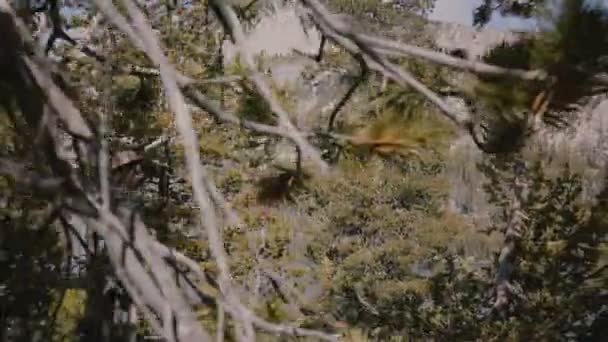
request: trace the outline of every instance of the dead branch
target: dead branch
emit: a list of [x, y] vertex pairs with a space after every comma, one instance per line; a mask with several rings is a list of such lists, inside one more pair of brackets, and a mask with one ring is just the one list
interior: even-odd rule
[[420, 58], [436, 64], [442, 65], [479, 74], [501, 76], [513, 77], [525, 80], [533, 80], [540, 81], [545, 80], [548, 76], [546, 72], [542, 70], [525, 70], [505, 68], [477, 61], [454, 57], [444, 53], [438, 52], [432, 50], [378, 37], [368, 35], [360, 33], [356, 33], [337, 16], [333, 15], [317, 0], [301, 0], [314, 14], [311, 18], [318, 24], [323, 21], [321, 28], [326, 25], [341, 35], [368, 47], [384, 55], [405, 56]]
[[[371, 69], [394, 81], [402, 87], [411, 87], [424, 96], [440, 110], [443, 115], [455, 124], [459, 128], [471, 136], [475, 144], [484, 152], [491, 152], [485, 145], [476, 130], [470, 113], [458, 111], [433, 91], [422, 83], [409, 73], [388, 60], [386, 55], [390, 54], [391, 49], [397, 49], [392, 42], [371, 38], [367, 36], [355, 33], [351, 28], [338, 17], [333, 15], [317, 0], [302, 0], [303, 4], [311, 11], [311, 17], [323, 34], [354, 56], [360, 56]], [[501, 69], [497, 67], [484, 64], [472, 63], [468, 61], [451, 57], [438, 57], [442, 54], [425, 49], [399, 46], [410, 55], [417, 54], [416, 57], [423, 57], [432, 62], [468, 70], [509, 76], [525, 77], [533, 79], [544, 76], [539, 72], [530, 74], [522, 73], [522, 71]]]
[[509, 298], [512, 293], [511, 276], [513, 271], [517, 248], [525, 228], [524, 221], [525, 215], [522, 210], [522, 205], [527, 192], [527, 184], [521, 179], [521, 175], [517, 175], [514, 181], [513, 196], [510, 209], [511, 211], [509, 220], [505, 229], [504, 244], [499, 255], [497, 272], [496, 277], [496, 298], [493, 307], [493, 312], [499, 312], [503, 311], [509, 303]]
[[505, 68], [477, 61], [454, 57], [450, 55], [419, 47], [395, 41], [391, 41], [384, 39], [363, 34], [357, 34], [359, 40], [363, 43], [378, 49], [383, 49], [383, 53], [387, 55], [400, 56], [416, 57], [433, 63], [482, 75], [495, 76], [511, 77], [529, 81], [541, 81], [546, 80], [548, 76], [546, 72], [542, 70], [526, 70]]
[[[313, 147], [306, 141], [288, 119], [288, 115], [272, 97], [265, 96], [266, 100], [271, 99], [273, 103], [287, 120], [277, 126], [267, 125], [240, 118], [236, 115], [224, 111], [194, 87], [198, 84], [198, 81], [178, 73], [172, 66], [167, 65], [176, 80], [184, 95], [193, 103], [220, 121], [236, 124], [247, 129], [262, 133], [283, 137], [291, 141], [304, 151], [316, 161], [322, 172], [327, 170], [327, 165], [320, 157]], [[135, 31], [124, 17], [110, 4], [104, 1], [96, 1], [97, 6], [113, 25], [126, 34], [136, 47], [143, 51], [147, 52], [147, 48], [143, 43], [139, 34]], [[266, 94], [271, 94], [269, 87], [263, 81], [259, 76], [256, 76], [259, 83], [266, 92]], [[205, 79], [200, 82], [205, 83]]]
[[335, 120], [340, 111], [346, 104], [354, 94], [357, 89], [365, 80], [369, 72], [367, 65], [362, 58], [358, 58], [359, 60], [360, 70], [359, 74], [353, 82], [345, 94], [336, 105], [332, 111], [329, 118], [328, 131], [329, 132], [333, 131], [334, 125]]
[[244, 47], [245, 37], [241, 24], [234, 10], [223, 1], [215, 0], [211, 0], [211, 6], [224, 28], [230, 35], [234, 43], [239, 49], [240, 54], [244, 62], [252, 74], [249, 77], [254, 84], [259, 94], [263, 97], [270, 107], [273, 112], [278, 116], [279, 126], [285, 130], [304, 155], [314, 161], [317, 165], [322, 173], [326, 173], [328, 169], [328, 165], [324, 162], [318, 153], [304, 138], [290, 120], [290, 116], [279, 103], [273, 94], [271, 89], [260, 74], [255, 72], [256, 68], [252, 53]]
[[[219, 272], [220, 285], [223, 293], [230, 295], [230, 279], [227, 258], [219, 232], [216, 214], [204, 180], [208, 177], [202, 165], [198, 148], [197, 138], [192, 125], [192, 119], [178, 85], [175, 74], [151, 29], [147, 23], [143, 14], [132, 1], [126, 1], [127, 10], [133, 21], [133, 30], [128, 30], [127, 34], [135, 37], [134, 43], [140, 41], [149, 57], [159, 66], [161, 77], [170, 105], [176, 116], [176, 122], [178, 130], [183, 140], [187, 165], [192, 181], [195, 200], [200, 209], [200, 221], [206, 231], [212, 255], [216, 261]], [[96, 1], [104, 14], [109, 15], [103, 9], [114, 6], [110, 3], [103, 1]], [[112, 22], [117, 22], [116, 18], [109, 18]]]
[[[298, 329], [283, 326], [270, 324], [258, 318], [242, 306], [236, 295], [232, 292], [227, 259], [217, 225], [217, 220], [208, 191], [204, 183], [207, 176], [205, 171], [201, 164], [196, 142], [196, 136], [193, 130], [190, 116], [178, 85], [178, 79], [177, 74], [169, 64], [142, 13], [132, 2], [127, 1], [126, 6], [133, 22], [132, 28], [122, 16], [118, 15], [112, 5], [106, 1], [98, 0], [97, 2], [99, 7], [119, 29], [126, 33], [136, 45], [140, 46], [154, 62], [160, 66], [161, 79], [165, 88], [165, 92], [169, 98], [169, 103], [176, 115], [178, 129], [183, 138], [186, 151], [187, 165], [192, 178], [195, 197], [201, 209], [201, 222], [206, 229], [212, 253], [217, 263], [220, 274], [220, 283], [221, 293], [227, 308], [232, 308], [230, 311], [233, 316], [238, 327], [237, 334], [240, 340], [252, 340], [254, 334], [251, 325], [254, 320], [258, 326], [279, 331], [298, 333]], [[288, 132], [293, 138], [294, 132]]]

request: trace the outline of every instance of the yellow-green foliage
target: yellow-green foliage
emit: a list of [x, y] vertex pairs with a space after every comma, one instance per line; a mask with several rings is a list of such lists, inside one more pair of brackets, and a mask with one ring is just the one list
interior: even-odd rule
[[272, 114], [272, 110], [265, 100], [265, 99], [249, 88], [245, 88], [244, 92], [240, 99], [239, 104], [239, 114], [243, 117], [247, 119], [252, 120], [263, 123], [273, 124], [275, 120]]
[[[387, 3], [380, 0], [330, 0], [329, 4], [336, 12], [362, 16], [365, 14], [372, 14], [379, 19], [386, 20], [397, 19], [412, 12], [400, 11], [395, 11], [392, 6], [392, 3]], [[432, 8], [435, 0], [416, 0], [414, 1], [408, 1], [405, 5], [414, 12], [423, 13]]]
[[[266, 99], [260, 95], [258, 93], [254, 85], [249, 82], [245, 81], [241, 83], [243, 87], [243, 93], [241, 96], [237, 105], [239, 114], [245, 118], [259, 122], [271, 124], [276, 124], [275, 116], [276, 117]], [[271, 93], [275, 100], [280, 104], [283, 109], [289, 113], [293, 113], [294, 99], [289, 90], [288, 87], [277, 84], [271, 81], [269, 84], [271, 89]]]
[[206, 130], [200, 132], [199, 138], [201, 151], [204, 156], [219, 158], [228, 158], [233, 150], [230, 146], [225, 137], [218, 133], [212, 131]]
[[381, 0], [364, 0], [360, 1], [344, 0], [334, 0], [330, 2], [336, 7], [337, 11], [344, 13], [344, 12], [349, 13], [365, 13], [377, 10], [381, 5]]
[[[343, 109], [340, 115], [342, 133], [352, 134], [351, 143], [333, 164], [334, 173], [324, 177], [298, 177], [291, 169], [275, 171], [261, 144], [273, 144], [274, 139], [262, 139], [234, 126], [220, 124], [201, 111], [192, 114], [202, 159], [230, 207], [238, 213], [243, 225], [220, 229], [229, 258], [231, 276], [252, 295], [241, 299], [265, 319], [344, 333], [344, 341], [465, 340], [527, 339], [538, 321], [549, 327], [560, 319], [554, 312], [565, 312], [583, 318], [586, 303], [577, 300], [598, 294], [603, 278], [594, 277], [580, 285], [576, 279], [601, 270], [606, 261], [606, 241], [600, 239], [606, 221], [604, 197], [593, 211], [574, 200], [580, 191], [576, 177], [557, 170], [558, 180], [535, 177], [534, 203], [525, 208], [529, 213], [517, 264], [516, 285], [524, 284], [525, 301], [513, 303], [526, 314], [501, 322], [479, 320], [478, 313], [490, 300], [487, 294], [494, 283], [494, 255], [500, 246], [497, 236], [481, 234], [466, 217], [445, 210], [450, 188], [445, 172], [445, 152], [454, 138], [453, 126], [418, 92], [390, 83], [384, 90], [373, 78], [362, 83], [357, 104]], [[60, 300], [57, 289], [41, 286], [49, 276], [34, 262], [14, 252], [6, 264], [0, 259], [0, 279], [15, 292], [11, 316], [28, 323], [32, 309], [41, 301], [43, 317], [56, 312], [57, 332], [52, 338], [57, 341], [73, 339], [77, 323], [84, 315], [85, 292], [70, 288]], [[164, 134], [174, 135], [173, 116], [161, 100], [162, 90], [158, 78], [115, 75], [112, 90], [114, 134], [144, 139]], [[184, 227], [199, 225], [200, 213], [179, 196], [191, 194], [189, 179], [165, 198], [147, 199], [143, 205], [148, 226], [155, 230], [157, 238], [192, 258], [211, 276], [217, 276], [217, 266], [210, 254], [208, 240], [184, 236]], [[210, 34], [201, 34], [202, 3], [196, 3], [196, 10], [182, 14], [192, 21], [176, 30], [166, 18], [160, 23], [164, 45], [177, 69], [189, 76], [199, 78], [233, 75], [245, 76], [247, 72], [239, 56], [223, 70], [221, 62], [205, 54], [219, 47]], [[473, 91], [485, 107], [505, 115], [528, 107], [544, 84], [523, 84], [519, 81], [482, 78]], [[196, 86], [214, 100], [221, 100], [224, 109], [251, 120], [276, 124], [272, 110], [248, 80], [229, 85]], [[551, 35], [537, 41], [534, 50], [501, 47], [487, 59], [509, 67], [529, 68], [575, 59], [588, 52], [562, 49], [573, 44], [570, 38], [557, 43]], [[3, 248], [18, 248], [36, 256], [38, 251], [56, 251], [57, 240], [19, 227], [2, 231], [10, 238], [1, 242]], [[394, 60], [433, 90], [441, 89], [450, 73], [417, 60], [401, 58]], [[372, 13], [382, 18], [399, 17], [392, 7], [377, 0], [354, 1], [332, 0], [334, 7], [353, 14]], [[490, 190], [501, 212], [494, 221], [500, 223], [508, 222], [507, 175], [500, 174]], [[151, 65], [143, 53], [121, 42], [112, 53], [114, 62], [124, 65]], [[278, 188], [287, 184], [288, 195], [264, 202], [260, 185], [265, 178], [278, 179]], [[184, 149], [177, 140], [171, 147], [172, 186], [184, 172]], [[327, 49], [322, 67], [355, 66], [354, 60], [343, 51]], [[217, 307], [205, 304], [196, 308], [199, 320], [212, 333], [216, 327]], [[290, 88], [271, 82], [273, 96], [291, 113], [295, 99]], [[0, 113], [0, 142], [9, 147], [13, 128], [6, 115]], [[98, 73], [89, 82], [102, 91], [104, 73]], [[215, 296], [218, 291], [209, 284], [200, 284], [201, 292]], [[258, 70], [274, 62], [261, 55], [256, 61]], [[96, 112], [107, 103], [91, 100], [91, 112]], [[411, 2], [418, 9], [427, 9], [432, 1]], [[278, 341], [279, 337], [260, 334], [260, 341]], [[415, 38], [417, 44], [428, 46], [427, 36]], [[562, 27], [560, 37], [578, 37]], [[14, 185], [0, 177], [2, 190]], [[572, 264], [580, 268], [573, 271], [562, 266]], [[21, 272], [8, 272], [17, 263]], [[227, 333], [233, 328], [228, 314]], [[39, 222], [23, 220], [25, 227]], [[13, 207], [1, 212], [14, 215]], [[284, 281], [270, 281], [275, 275]], [[325, 121], [314, 123], [326, 128]]]
[[4, 112], [0, 106], [0, 145], [4, 151], [2, 152], [7, 152], [12, 150], [15, 148], [14, 144], [15, 132], [15, 128], [13, 124], [10, 120], [8, 114]]
[[[487, 327], [479, 327], [480, 334], [508, 336], [520, 339], [524, 337], [539, 340], [555, 340], [566, 330], [573, 336], [598, 336], [597, 326], [603, 324], [598, 320], [584, 320], [592, 312], [598, 312], [599, 304], [594, 300], [585, 300], [595, 295], [598, 284], [606, 281], [608, 275], [601, 271], [602, 258], [601, 254], [602, 246], [607, 241], [604, 210], [606, 191], [600, 192], [593, 204], [582, 197], [581, 177], [572, 171], [567, 164], [556, 170], [548, 170], [555, 167], [538, 159], [528, 160], [518, 156], [502, 157], [494, 156], [479, 165], [491, 182], [486, 187], [492, 203], [498, 207], [491, 229], [503, 230], [511, 211], [511, 190], [517, 166], [519, 177], [529, 185], [529, 193], [522, 201], [522, 209], [526, 214], [525, 225], [518, 247], [517, 273], [511, 281], [519, 283], [525, 291], [517, 305], [517, 314], [509, 311], [510, 320], [502, 322], [495, 322], [493, 332], [484, 331]], [[568, 312], [556, 317], [550, 312]], [[533, 279], [543, 279], [539, 283]]]
[[[256, 264], [262, 264], [295, 281], [303, 276], [313, 276], [317, 285], [323, 289], [319, 299], [299, 304], [317, 312], [328, 311], [357, 326], [370, 326], [385, 329], [385, 324], [405, 325], [406, 321], [390, 318], [393, 312], [415, 312], [422, 301], [429, 299], [433, 288], [431, 276], [444, 272], [446, 265], [440, 256], [448, 250], [457, 255], [462, 252], [462, 247], [450, 245], [461, 235], [476, 235], [463, 218], [444, 212], [443, 207], [448, 186], [442, 176], [418, 161], [409, 161], [419, 166], [404, 172], [381, 158], [368, 158], [364, 161], [348, 154], [336, 164], [338, 174], [328, 178], [314, 178], [306, 182], [303, 188], [293, 193], [294, 201], [270, 206], [257, 203], [253, 200], [232, 202], [242, 214], [246, 231], [229, 230], [224, 235], [231, 258], [233, 273], [240, 279], [250, 279]], [[289, 315], [276, 292], [265, 292], [265, 300], [257, 306], [257, 312], [271, 320], [283, 320]], [[361, 303], [356, 293], [378, 311], [380, 316], [369, 314], [370, 309]], [[292, 266], [298, 261], [307, 260], [308, 266]], [[305, 318], [315, 327], [314, 316]], [[390, 323], [382, 323], [382, 319], [390, 319]]]
[[112, 83], [114, 87], [113, 91], [117, 93], [117, 101], [124, 103], [128, 103], [133, 100], [139, 91], [142, 85], [142, 81], [139, 77], [131, 75], [120, 75], [113, 78]]
[[[369, 103], [367, 116], [371, 116], [371, 118], [350, 123], [349, 127], [344, 128], [348, 131], [354, 131], [354, 138], [351, 142], [355, 145], [386, 154], [403, 153], [425, 159], [431, 155], [430, 151], [436, 153], [443, 154], [450, 143], [454, 132], [454, 127], [427, 99], [412, 89], [405, 89], [396, 84], [389, 83], [387, 88], [375, 94], [374, 83], [370, 82], [367, 87], [373, 100]], [[445, 86], [445, 80], [449, 73], [439, 67], [430, 67], [414, 60], [404, 59], [399, 63], [432, 89]]]
[[408, 154], [413, 154], [418, 156], [427, 155], [429, 150], [439, 151], [443, 152], [448, 143], [453, 132], [452, 126], [443, 120], [437, 117], [437, 114], [429, 111], [429, 115], [417, 118], [408, 118], [406, 113], [398, 113], [394, 110], [382, 112], [383, 116], [378, 118], [366, 127], [360, 130], [356, 133], [352, 142], [356, 146], [367, 147], [374, 151], [384, 153], [389, 153], [400, 152]]
[[440, 256], [448, 250], [451, 243], [464, 233], [475, 234], [465, 221], [456, 215], [446, 213], [441, 209], [447, 187], [440, 176], [421, 172], [403, 173], [376, 158], [364, 163], [351, 159], [340, 162], [341, 176], [330, 183], [324, 182], [314, 187], [315, 196], [323, 205], [315, 214], [325, 218], [322, 233], [312, 243], [314, 254], [323, 271], [327, 293], [324, 303], [351, 324], [385, 329], [389, 325], [405, 326], [407, 322], [392, 315], [413, 315], [423, 300], [429, 300], [433, 289], [431, 277], [442, 272], [446, 265]]
[[85, 312], [85, 307], [87, 295], [85, 290], [73, 289], [67, 289], [64, 294], [59, 291], [55, 291], [55, 303], [51, 308], [52, 312], [48, 313], [56, 316], [49, 318], [54, 322], [55, 326], [53, 341], [61, 342], [76, 341], [76, 329], [79, 322], [84, 316]]

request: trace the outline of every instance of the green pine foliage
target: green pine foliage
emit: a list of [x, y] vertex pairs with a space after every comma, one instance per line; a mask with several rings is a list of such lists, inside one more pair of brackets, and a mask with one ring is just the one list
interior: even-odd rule
[[523, 204], [522, 210], [526, 216], [524, 232], [519, 243], [513, 281], [517, 293], [505, 319], [498, 320], [493, 324], [499, 328], [497, 336], [507, 336], [518, 339], [553, 340], [568, 336], [577, 340], [593, 340], [598, 338], [606, 318], [602, 305], [605, 301], [605, 296], [596, 286], [606, 280], [606, 274], [601, 272], [601, 252], [608, 238], [607, 230], [598, 221], [598, 209], [603, 206], [604, 191], [593, 202], [583, 201], [580, 176], [570, 170], [569, 164], [550, 165], [540, 160], [526, 160], [521, 157], [500, 158], [495, 156], [481, 163], [482, 170], [490, 180], [486, 187], [491, 202], [496, 204], [497, 209], [493, 229], [504, 229], [510, 213], [510, 188], [515, 176], [515, 167], [525, 168], [517, 171], [529, 185], [528, 195]]
[[388, 22], [398, 19], [400, 16], [407, 15], [410, 13], [423, 14], [428, 13], [434, 8], [435, 0], [409, 0], [401, 2], [402, 11], [395, 11], [392, 3], [388, 3], [380, 0], [362, 0], [358, 1], [354, 0], [332, 0], [328, 3], [335, 12], [340, 13], [357, 16], [372, 16], [377, 20]]
[[[451, 187], [446, 170], [450, 147], [456, 137], [453, 127], [421, 95], [390, 83], [385, 88], [372, 76], [362, 83], [357, 104], [345, 107], [338, 117], [340, 133], [354, 136], [349, 142], [329, 141], [338, 152], [331, 161], [336, 173], [323, 179], [308, 175], [295, 175], [291, 169], [272, 168], [273, 158], [267, 151], [278, 139], [261, 137], [234, 126], [219, 124], [204, 112], [193, 112], [202, 158], [218, 188], [242, 220], [242, 226], [223, 226], [222, 233], [234, 280], [252, 294], [242, 300], [266, 320], [342, 333], [345, 341], [478, 340], [597, 340], [606, 334], [607, 228], [605, 189], [594, 201], [583, 200], [581, 178], [569, 165], [544, 163], [544, 155], [531, 158], [516, 154], [484, 156], [478, 167], [488, 180], [485, 188], [493, 213], [488, 227], [475, 226], [470, 216], [453, 212], [448, 206]], [[151, 328], [142, 320], [134, 326], [111, 323], [111, 315], [99, 315], [95, 310], [112, 306], [102, 287], [113, 282], [113, 274], [98, 259], [84, 285], [67, 282], [58, 271], [66, 257], [58, 231], [45, 226], [46, 201], [24, 200], [14, 193], [15, 185], [9, 177], [0, 178], [0, 191], [11, 200], [0, 212], [0, 333], [6, 334], [9, 326], [26, 341], [43, 331], [42, 340], [69, 341], [95, 338], [88, 329], [105, 320], [116, 341], [136, 331], [138, 339], [150, 338]], [[553, 77], [551, 83], [481, 77], [472, 95], [485, 114], [496, 144], [510, 145], [524, 128], [525, 114], [541, 91], [554, 91], [548, 112], [559, 112], [585, 99], [595, 91], [590, 75], [605, 71], [607, 29], [605, 13], [573, 0], [564, 0], [562, 13], [547, 30], [513, 45], [497, 47], [485, 57], [489, 63], [526, 69], [543, 68]], [[210, 277], [218, 272], [206, 242], [189, 234], [199, 218], [183, 168], [185, 158], [178, 140], [149, 154], [154, 165], [143, 169], [149, 174], [134, 196], [146, 223], [157, 239], [194, 259]], [[162, 134], [176, 136], [172, 114], [167, 112], [160, 83], [156, 77], [113, 75], [111, 88], [107, 89], [108, 75], [91, 73], [75, 61], [66, 66], [82, 83], [109, 94], [109, 98], [77, 99], [92, 114], [111, 106], [112, 137], [130, 137], [144, 143]], [[225, 68], [216, 54], [219, 42], [201, 32], [205, 1], [182, 19], [188, 29], [176, 30], [168, 19], [159, 23], [160, 36], [176, 68], [191, 78], [203, 78], [244, 74], [238, 62]], [[531, 187], [522, 209], [526, 215], [525, 230], [518, 247], [512, 280], [516, 293], [503, 316], [491, 312], [500, 237], [509, 218], [515, 165], [525, 165], [522, 175]], [[250, 120], [271, 124], [276, 122], [268, 106], [246, 81], [228, 84], [208, 84], [196, 86], [228, 110]], [[443, 89], [452, 74], [444, 69], [406, 58], [396, 61], [433, 90]], [[393, 8], [378, 1], [330, 1], [335, 8], [354, 15], [375, 14], [379, 22], [400, 18]], [[0, 115], [1, 156], [18, 157], [23, 144], [15, 132], [17, 125], [3, 111]], [[202, 325], [214, 333], [218, 308], [212, 299], [218, 290], [209, 284], [199, 285], [206, 300], [196, 310]], [[150, 62], [129, 44], [119, 43], [112, 52], [112, 64], [152, 66]], [[328, 52], [325, 67], [354, 63], [342, 52]], [[293, 92], [273, 83], [275, 94], [288, 109], [293, 103]], [[529, 16], [539, 10], [540, 0], [518, 9], [511, 0], [510, 11]], [[431, 1], [412, 1], [410, 10], [418, 13], [433, 6]], [[279, 337], [261, 334], [260, 341], [278, 341]], [[414, 42], [430, 47], [426, 36]], [[226, 340], [236, 340], [228, 327]], [[160, 192], [161, 177], [169, 185]], [[111, 285], [112, 290], [121, 294], [120, 285]], [[123, 295], [121, 305], [130, 304]]]
[[16, 192], [13, 184], [3, 176], [0, 180], [5, 203], [0, 210], [0, 225], [2, 229], [0, 233], [0, 327], [0, 338], [11, 340], [22, 338], [27, 341], [43, 337], [40, 332], [49, 317], [55, 302], [54, 290], [62, 284], [62, 261], [65, 251], [60, 247], [59, 234], [45, 221], [52, 215], [45, 208], [44, 204], [37, 200], [30, 194]]
[[484, 0], [475, 10], [473, 14], [473, 24], [476, 26], [485, 26], [496, 12], [506, 16], [518, 16], [526, 18], [534, 17], [534, 15], [548, 2], [544, 0]]
[[504, 44], [490, 51], [484, 58], [485, 62], [511, 68], [546, 70], [549, 76], [547, 80], [542, 82], [525, 82], [520, 80], [491, 77], [480, 77], [474, 92], [475, 99], [479, 102], [484, 111], [488, 111], [493, 115], [502, 116], [509, 120], [515, 113], [520, 115], [513, 120], [527, 120], [527, 115], [521, 113], [536, 112], [535, 103], [541, 93], [550, 94], [546, 118], [550, 121], [553, 116], [572, 109], [572, 104], [581, 104], [591, 96], [604, 89], [592, 80], [594, 76], [607, 70], [604, 61], [608, 55], [607, 44], [608, 13], [602, 8], [590, 5], [581, 0], [566, 0], [560, 2], [559, 8], [547, 12], [546, 17], [539, 17], [541, 31], [512, 44]]

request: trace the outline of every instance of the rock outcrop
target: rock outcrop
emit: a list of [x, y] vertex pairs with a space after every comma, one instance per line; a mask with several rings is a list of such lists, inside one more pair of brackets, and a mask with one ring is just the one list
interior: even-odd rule
[[[593, 99], [579, 111], [573, 115], [574, 120], [568, 128], [558, 130], [548, 127], [543, 128], [529, 141], [527, 150], [541, 152], [554, 163], [561, 164], [567, 163], [583, 176], [584, 196], [588, 199], [593, 199], [604, 183], [605, 171], [608, 161], [608, 150], [607, 139], [608, 129], [606, 118], [608, 111], [608, 101], [604, 95]], [[474, 145], [469, 136], [464, 135], [455, 141], [451, 148], [451, 163], [448, 173], [453, 186], [450, 207], [454, 210], [481, 219], [486, 219], [490, 209], [482, 187], [486, 180], [475, 166], [482, 156], [482, 152]], [[484, 29], [480, 30], [458, 24], [430, 23], [428, 28], [434, 32], [436, 45], [445, 52], [465, 51], [468, 58], [478, 59], [494, 47], [502, 43], [510, 43], [534, 33], [514, 32], [502, 32]]]
[[488, 52], [493, 47], [502, 43], [512, 43], [531, 34], [530, 32], [499, 31], [485, 28], [481, 29], [476, 29], [472, 27], [454, 23], [436, 22], [429, 22], [427, 28], [433, 37], [438, 48], [445, 52], [453, 52], [460, 51], [464, 52], [467, 58], [475, 59], [479, 58]]

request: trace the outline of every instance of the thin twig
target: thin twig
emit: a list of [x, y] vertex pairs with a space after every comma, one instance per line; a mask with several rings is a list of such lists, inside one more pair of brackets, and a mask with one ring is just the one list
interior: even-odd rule
[[510, 210], [511, 210], [510, 217], [505, 230], [504, 245], [500, 253], [498, 261], [498, 267], [496, 275], [496, 298], [493, 307], [494, 312], [502, 312], [509, 303], [509, 298], [512, 292], [511, 275], [513, 271], [517, 248], [525, 228], [523, 220], [525, 216], [522, 210], [523, 201], [527, 191], [527, 184], [521, 179], [521, 175], [517, 175], [514, 181], [513, 194]]
[[390, 55], [416, 57], [437, 64], [453, 68], [472, 72], [478, 74], [492, 76], [503, 76], [516, 78], [529, 81], [544, 81], [548, 76], [546, 72], [542, 70], [528, 70], [505, 68], [477, 61], [454, 57], [450, 55], [396, 41], [390, 41], [382, 38], [361, 34], [357, 34], [359, 40], [363, 43], [375, 48], [383, 49], [385, 54]]
[[525, 80], [533, 80], [540, 81], [545, 80], [548, 76], [546, 72], [542, 70], [526, 70], [506, 68], [477, 61], [454, 57], [447, 54], [420, 47], [407, 44], [396, 41], [354, 32], [351, 28], [344, 24], [338, 17], [333, 15], [317, 0], [301, 0], [304, 4], [314, 12], [313, 20], [317, 21], [322, 21], [340, 34], [348, 37], [377, 51], [387, 55], [407, 56], [420, 58], [436, 64], [447, 66], [452, 68], [464, 70], [479, 74], [501, 76], [513, 77]]
[[[126, 33], [131, 37], [134, 43], [139, 43], [152, 61], [159, 65], [162, 81], [169, 104], [176, 116], [176, 124], [179, 132], [182, 137], [185, 150], [186, 162], [191, 178], [195, 200], [200, 209], [200, 216], [201, 224], [205, 229], [211, 252], [216, 262], [219, 273], [219, 282], [222, 293], [231, 301], [237, 303], [238, 301], [231, 288], [230, 272], [228, 266], [228, 260], [219, 231], [217, 217], [204, 179], [209, 178], [202, 165], [198, 145], [198, 140], [192, 124], [192, 119], [178, 84], [175, 71], [170, 65], [150, 27], [147, 23], [143, 14], [132, 1], [126, 0], [125, 4], [133, 23], [133, 29], [125, 28]], [[237, 323], [237, 334], [241, 336], [243, 340], [253, 340], [252, 328], [247, 327], [251, 325], [246, 317], [234, 317], [239, 319]], [[119, 17], [109, 19], [119, 26], [121, 22], [126, 23], [125, 19], [113, 9], [113, 5], [106, 1], [96, 0], [102, 10], [112, 9], [106, 15], [114, 13]]]
[[216, 341], [219, 342], [224, 342], [224, 328], [225, 330], [224, 324], [224, 320], [225, 312], [222, 304], [218, 302], [217, 309], [217, 330]]
[[[476, 145], [484, 151], [488, 151], [477, 134], [471, 115], [467, 112], [461, 112], [446, 102], [438, 95], [418, 80], [408, 72], [400, 68], [386, 58], [387, 48], [392, 47], [389, 43], [381, 46], [370, 46], [370, 41], [364, 36], [357, 34], [340, 19], [333, 15], [317, 0], [301, 0], [312, 12], [312, 17], [322, 33], [354, 56], [361, 56], [371, 70], [374, 70], [393, 80], [403, 87], [411, 87], [423, 95], [432, 103], [439, 108], [442, 114], [471, 136]], [[497, 70], [488, 67], [482, 68], [477, 64], [457, 64], [461, 66], [472, 65], [479, 70], [498, 72]], [[443, 60], [431, 60], [436, 63]]]
[[359, 58], [360, 72], [349, 88], [345, 94], [336, 105], [332, 111], [329, 118], [328, 131], [329, 132], [333, 131], [334, 127], [334, 123], [336, 118], [340, 111], [346, 104], [354, 94], [357, 89], [365, 80], [368, 74], [369, 70], [365, 61], [361, 58]]
[[259, 73], [255, 73], [256, 65], [251, 51], [245, 48], [245, 34], [236, 14], [231, 7], [227, 5], [224, 1], [216, 0], [210, 0], [212, 8], [224, 26], [225, 30], [230, 33], [233, 42], [238, 48], [241, 56], [245, 64], [252, 73], [249, 77], [254, 84], [258, 92], [268, 104], [273, 112], [278, 116], [280, 127], [285, 129], [295, 143], [305, 156], [311, 159], [318, 167], [322, 174], [328, 173], [328, 166], [322, 159], [318, 152], [310, 145], [296, 128], [290, 120], [290, 116], [284, 109], [273, 94], [271, 89]]
[[[101, 119], [99, 125], [99, 133], [101, 141], [101, 150], [99, 154], [99, 174], [103, 208], [107, 210], [111, 207], [110, 172], [110, 155], [107, 132], [109, 131], [110, 118], [112, 114], [112, 98], [111, 94], [112, 80], [111, 64], [110, 59], [107, 59], [104, 64], [105, 73], [104, 96], [103, 102], [104, 108], [101, 114]], [[113, 47], [111, 33], [109, 29], [107, 30], [108, 46], [112, 49]]]
[[132, 1], [124, 1], [137, 32], [143, 43], [147, 48], [148, 55], [159, 67], [166, 94], [169, 100], [169, 105], [175, 113], [178, 130], [183, 140], [187, 165], [192, 181], [195, 198], [201, 209], [201, 223], [206, 229], [212, 253], [218, 264], [218, 268], [223, 279], [227, 281], [229, 277], [227, 258], [219, 235], [216, 215], [212, 205], [210, 197], [202, 180], [207, 176], [203, 169], [200, 154], [198, 150], [198, 140], [192, 124], [192, 120], [187, 106], [180, 90], [173, 70], [170, 66], [167, 58], [162, 51], [156, 39], [143, 14]]

